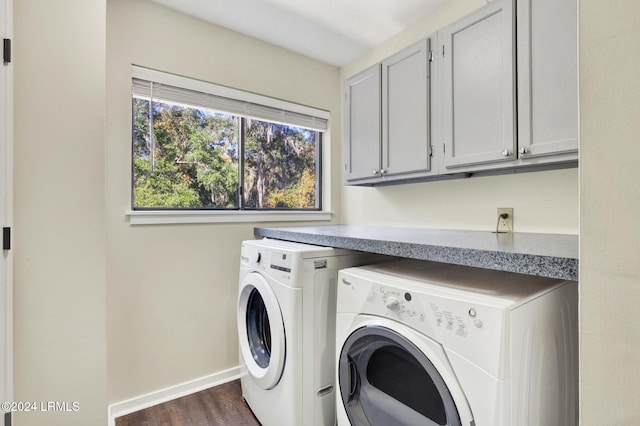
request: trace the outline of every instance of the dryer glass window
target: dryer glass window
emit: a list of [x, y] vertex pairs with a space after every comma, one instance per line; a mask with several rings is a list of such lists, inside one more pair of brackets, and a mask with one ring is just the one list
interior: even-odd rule
[[271, 337], [269, 317], [262, 297], [257, 289], [253, 289], [248, 299], [246, 319], [247, 333], [250, 349], [255, 362], [262, 368], [268, 368], [271, 354]]
[[414, 357], [405, 350], [397, 346], [384, 346], [372, 353], [367, 366], [367, 378], [370, 384], [378, 389], [440, 425], [445, 425], [447, 421], [443, 400], [432, 378]]
[[420, 425], [461, 426], [460, 417], [452, 396], [442, 377], [426, 355], [408, 339], [394, 330], [379, 326], [365, 326], [354, 331], [345, 341], [341, 351], [338, 366], [339, 383], [341, 398], [348, 417], [352, 424], [363, 425]]

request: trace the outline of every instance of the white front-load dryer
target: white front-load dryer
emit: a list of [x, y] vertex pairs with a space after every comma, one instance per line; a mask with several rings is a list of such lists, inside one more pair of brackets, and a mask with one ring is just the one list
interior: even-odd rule
[[335, 306], [337, 275], [339, 269], [379, 261], [382, 257], [353, 251], [274, 240], [251, 240], [242, 242], [237, 313], [237, 321], [241, 364], [246, 366], [247, 374], [240, 377], [243, 397], [263, 426], [335, 425]]
[[337, 423], [341, 426], [385, 425], [544, 426], [571, 426], [577, 424], [577, 283], [524, 275], [422, 261], [403, 260], [340, 270], [337, 297], [336, 344], [337, 379]]

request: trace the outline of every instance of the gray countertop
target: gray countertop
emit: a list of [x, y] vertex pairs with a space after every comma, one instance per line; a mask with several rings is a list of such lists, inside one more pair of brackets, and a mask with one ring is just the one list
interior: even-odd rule
[[484, 231], [467, 231], [396, 227], [361, 226], [347, 225], [326, 225], [324, 226], [312, 226], [261, 228], [254, 228], [255, 236], [390, 255], [408, 258], [434, 261], [532, 275], [572, 280], [578, 280], [578, 235], [523, 233], [510, 233], [500, 234]]

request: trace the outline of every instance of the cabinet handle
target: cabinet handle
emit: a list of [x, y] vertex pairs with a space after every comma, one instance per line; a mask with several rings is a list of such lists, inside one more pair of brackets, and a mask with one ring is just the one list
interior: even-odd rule
[[381, 169], [380, 171], [380, 175], [383, 176], [388, 172], [384, 169]]
[[379, 171], [377, 170], [373, 170], [372, 174], [374, 175], [378, 175], [379, 173]]
[[519, 150], [519, 154], [527, 154], [527, 149], [525, 147], [521, 147]]
[[503, 152], [502, 150], [502, 155], [505, 157], [509, 157], [511, 154], [510, 150], [506, 149]]

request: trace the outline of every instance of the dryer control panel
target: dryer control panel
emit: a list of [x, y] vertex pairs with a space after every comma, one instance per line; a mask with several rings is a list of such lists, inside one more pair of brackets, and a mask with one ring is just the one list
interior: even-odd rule
[[[443, 333], [448, 333], [464, 338], [476, 330], [480, 330], [486, 327], [483, 319], [485, 315], [484, 308], [473, 303], [465, 303], [445, 298], [378, 284], [373, 286], [367, 297], [367, 312], [379, 314], [402, 322], [424, 332], [430, 333], [439, 330]], [[428, 329], [424, 329], [428, 325]]]
[[383, 317], [400, 322], [439, 342], [448, 350], [452, 350], [498, 377], [504, 374], [500, 369], [500, 359], [504, 357], [506, 348], [502, 340], [505, 324], [504, 310], [492, 305], [475, 294], [469, 294], [440, 287], [418, 283], [404, 283], [400, 286], [391, 284], [392, 279], [370, 281], [341, 271], [338, 305], [338, 312], [345, 309], [345, 302], [359, 305], [359, 313]]

